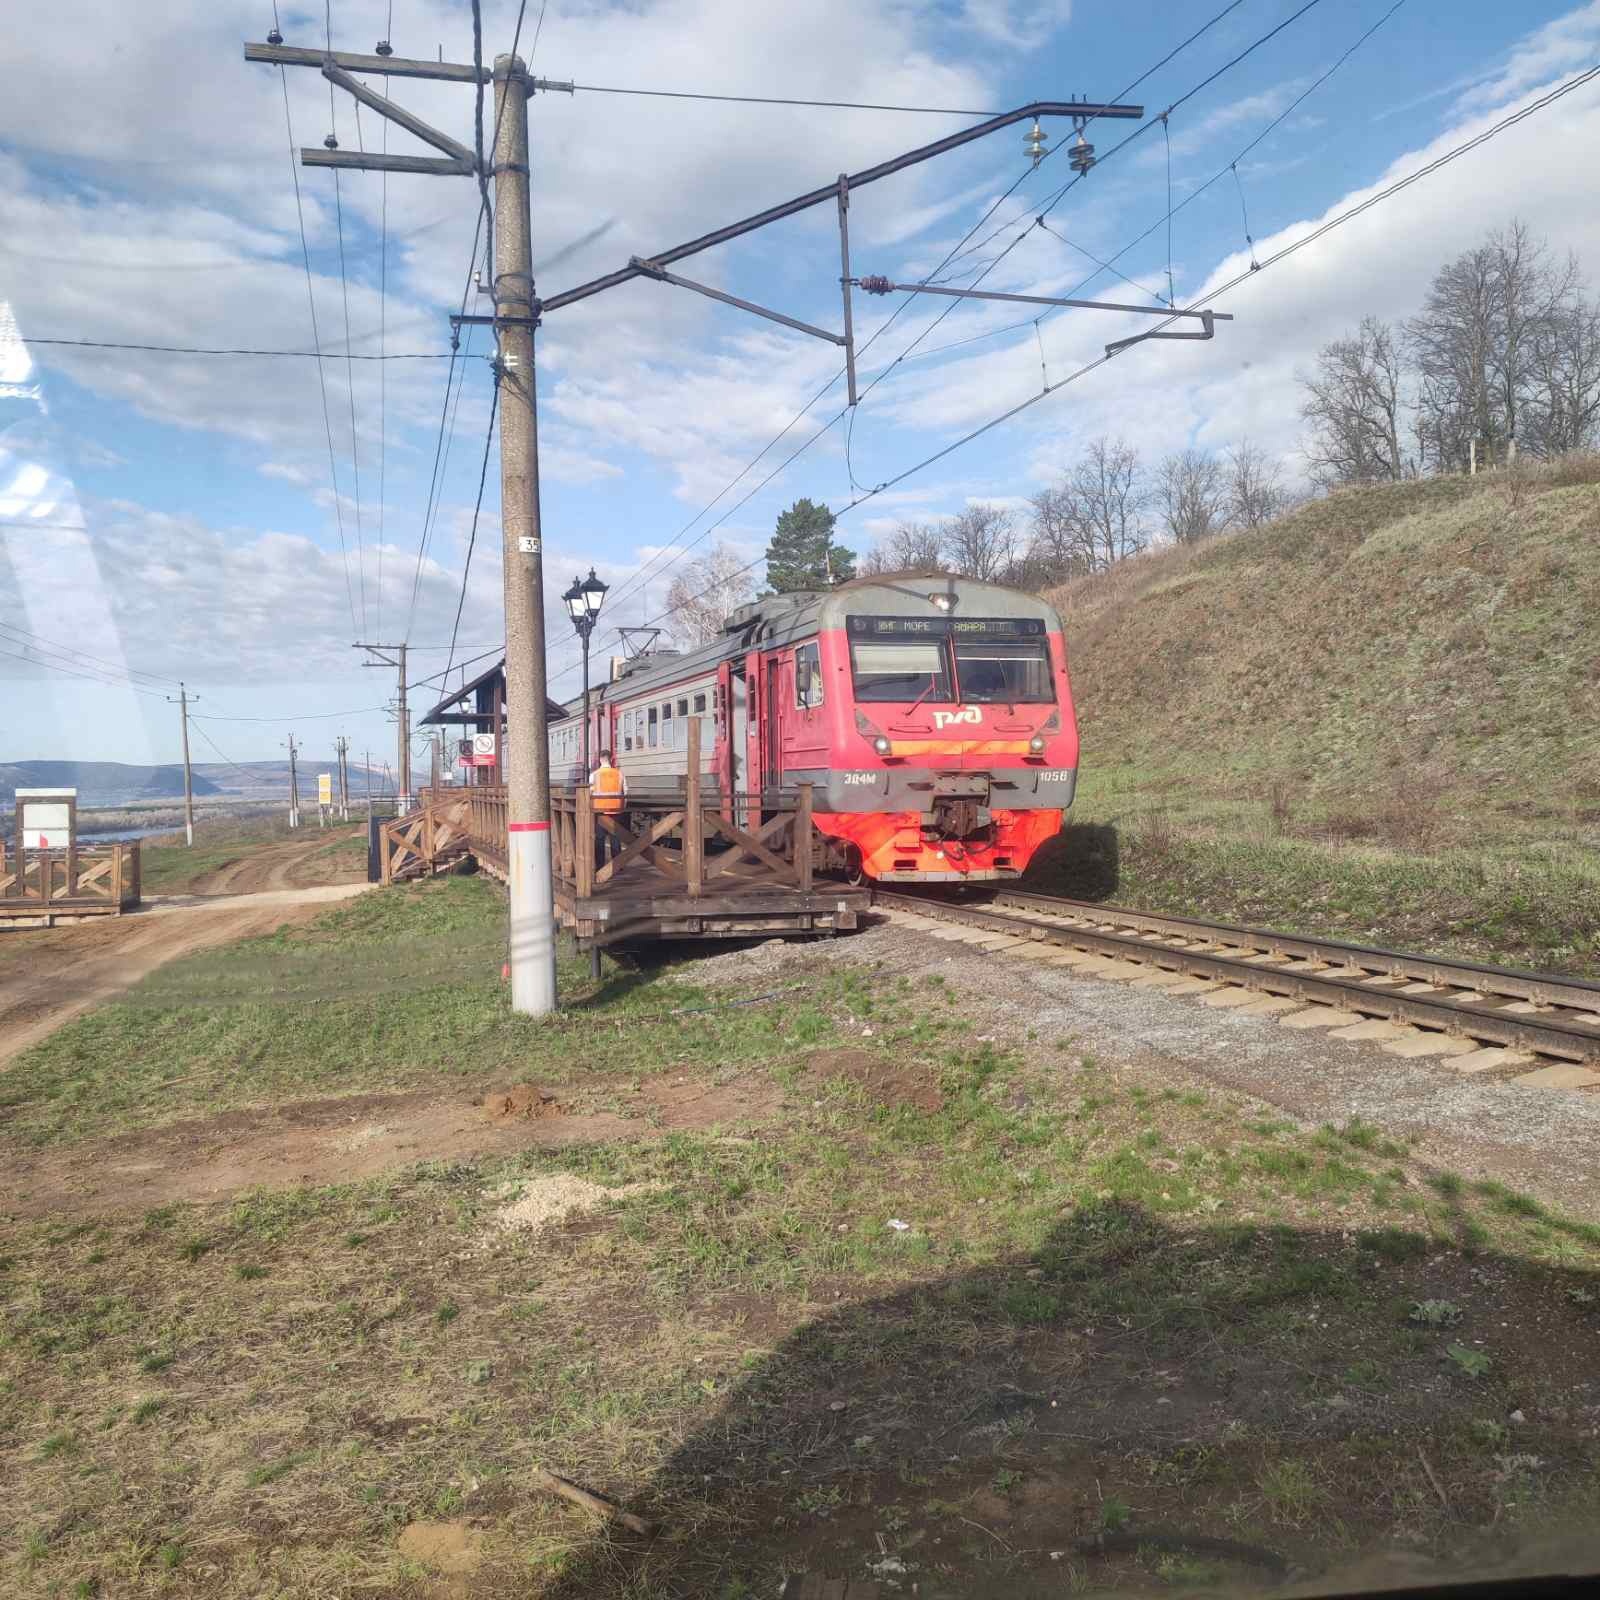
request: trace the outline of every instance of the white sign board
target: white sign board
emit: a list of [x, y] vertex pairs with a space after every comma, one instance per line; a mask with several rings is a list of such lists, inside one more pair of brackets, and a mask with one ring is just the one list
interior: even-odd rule
[[473, 752], [476, 757], [482, 758], [487, 757], [492, 765], [496, 752], [496, 736], [493, 732], [487, 733], [478, 732], [472, 735]]
[[29, 849], [67, 849], [71, 843], [73, 802], [76, 797], [77, 789], [17, 789], [14, 794], [19, 808], [18, 839], [22, 846]]

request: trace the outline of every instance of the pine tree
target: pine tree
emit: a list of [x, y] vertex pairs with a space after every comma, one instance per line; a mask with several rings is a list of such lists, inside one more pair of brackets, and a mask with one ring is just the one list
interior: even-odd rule
[[831, 541], [836, 518], [828, 507], [802, 498], [778, 517], [775, 531], [766, 553], [768, 586], [777, 593], [826, 588], [855, 577], [855, 553]]

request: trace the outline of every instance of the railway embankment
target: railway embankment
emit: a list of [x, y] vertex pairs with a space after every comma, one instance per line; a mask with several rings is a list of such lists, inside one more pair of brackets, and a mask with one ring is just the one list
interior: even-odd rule
[[1052, 892], [1586, 975], [1600, 975], [1600, 686], [1600, 458], [1584, 457], [1513, 474], [1362, 487], [1308, 502], [1261, 529], [1141, 557], [1059, 591], [1082, 727], [1082, 777], [1069, 828], [1029, 877]]

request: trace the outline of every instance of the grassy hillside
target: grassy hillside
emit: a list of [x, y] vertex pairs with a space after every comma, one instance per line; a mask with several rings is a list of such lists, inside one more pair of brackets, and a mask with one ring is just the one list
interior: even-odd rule
[[1092, 844], [1104, 888], [1123, 899], [1162, 899], [1188, 907], [1590, 970], [1600, 959], [1600, 459], [1584, 458], [1525, 473], [1352, 489], [1305, 504], [1269, 527], [1192, 548], [1163, 550], [1055, 593], [1066, 621], [1083, 741], [1079, 820], [1112, 830]]

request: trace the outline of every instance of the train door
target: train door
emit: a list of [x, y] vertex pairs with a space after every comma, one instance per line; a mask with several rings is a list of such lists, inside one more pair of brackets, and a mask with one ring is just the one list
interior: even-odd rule
[[773, 655], [764, 658], [765, 693], [763, 699], [765, 710], [763, 732], [763, 791], [768, 796], [775, 796], [782, 783], [782, 759], [785, 668], [790, 665], [790, 657]]
[[747, 687], [744, 661], [735, 661], [729, 665], [728, 700], [730, 721], [728, 747], [729, 774], [728, 795], [737, 817], [740, 809], [738, 801], [746, 768], [749, 725]]

